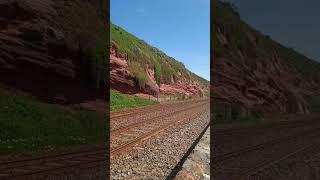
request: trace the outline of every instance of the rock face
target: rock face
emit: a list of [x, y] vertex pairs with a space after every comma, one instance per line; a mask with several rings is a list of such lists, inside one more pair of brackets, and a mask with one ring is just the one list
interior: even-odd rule
[[208, 95], [209, 82], [193, 73], [186, 68], [184, 64], [169, 56], [157, 48], [147, 43], [143, 40], [128, 32], [122, 28], [110, 22], [110, 54], [111, 88], [115, 89], [127, 94], [139, 95], [141, 97], [155, 98], [165, 100], [168, 98], [179, 99], [182, 97], [191, 96], [202, 96], [203, 94]]
[[129, 71], [127, 61], [125, 56], [123, 55], [117, 55], [116, 50], [115, 48], [111, 48], [110, 53], [110, 83], [111, 87], [122, 92], [124, 92], [128, 94], [134, 94], [141, 93], [155, 95], [155, 96], [159, 94], [159, 88], [154, 79], [150, 78], [155, 74], [153, 73], [155, 72], [150, 69], [145, 70], [149, 76], [148, 75], [148, 80], [144, 89], [140, 89], [135, 83], [135, 79]]
[[206, 87], [197, 82], [181, 82], [179, 81], [168, 84], [161, 83], [160, 86], [156, 83], [155, 77], [155, 73], [154, 69], [150, 68], [147, 65], [145, 69], [147, 76], [147, 80], [145, 88], [141, 89], [136, 85], [134, 76], [130, 72], [128, 68], [127, 60], [125, 55], [118, 55], [116, 48], [112, 47], [110, 50], [110, 84], [112, 88], [127, 94], [135, 94], [141, 97], [146, 97], [150, 96], [157, 97], [161, 95], [175, 95], [198, 96], [203, 96], [204, 91], [208, 91], [208, 87]]
[[221, 19], [217, 19], [216, 24], [216, 61], [213, 62], [213, 69], [211, 69], [211, 90], [212, 98], [221, 99], [228, 102], [234, 102], [240, 104], [245, 107], [259, 111], [266, 112], [287, 112], [308, 113], [309, 109], [308, 105], [304, 99], [305, 95], [313, 95], [319, 93], [320, 87], [319, 82], [307, 80], [300, 74], [296, 67], [292, 66], [289, 59], [286, 58], [281, 54], [279, 46], [274, 42], [272, 47], [269, 51], [267, 57], [260, 56], [258, 51], [262, 49], [258, 46], [258, 41], [263, 35], [251, 29], [244, 32], [241, 36], [246, 38], [246, 48], [235, 48], [232, 44], [231, 40], [235, 33], [231, 33], [226, 31]]
[[202, 96], [204, 92], [205, 87], [201, 87], [201, 86], [199, 83], [195, 82], [188, 83], [180, 82], [175, 82], [177, 83], [169, 84], [161, 84], [160, 88], [160, 92], [164, 94], [171, 95], [177, 94], [181, 94], [189, 96]]
[[49, 101], [59, 101], [58, 96], [62, 96], [63, 102], [78, 103], [91, 96], [103, 96], [105, 91], [101, 90], [94, 91], [86, 86], [79, 77], [80, 65], [79, 58], [80, 60], [79, 49], [77, 43], [68, 41], [68, 37], [61, 27], [61, 23], [57, 20], [60, 15], [57, 11], [62, 1], [42, 0], [8, 0], [4, 1], [0, 1], [0, 82], [6, 85], [12, 86], [30, 92], [34, 95]]

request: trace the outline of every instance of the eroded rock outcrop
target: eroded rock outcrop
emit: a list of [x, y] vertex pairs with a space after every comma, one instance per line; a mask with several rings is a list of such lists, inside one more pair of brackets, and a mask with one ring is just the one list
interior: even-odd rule
[[[211, 74], [211, 93], [213, 100], [216, 98], [224, 101], [237, 103], [249, 109], [262, 112], [285, 113], [289, 112], [296, 113], [309, 113], [309, 107], [304, 97], [312, 95], [319, 94], [320, 86], [319, 82], [311, 81], [306, 79], [295, 66], [291, 64], [292, 59], [283, 56], [284, 53], [289, 52], [289, 50], [281, 46], [267, 37], [247, 26], [243, 21], [238, 20], [238, 16], [234, 15], [233, 23], [241, 27], [247, 27], [238, 31], [243, 32], [237, 35], [242, 37], [237, 37], [236, 32], [228, 31], [226, 23], [222, 19], [222, 9], [217, 9], [218, 13], [221, 13], [221, 20], [220, 17], [215, 21], [216, 56]], [[267, 51], [267, 55], [263, 57], [261, 51]], [[261, 43], [264, 43], [265, 47], [261, 48]], [[306, 61], [304, 58], [300, 61]], [[261, 42], [265, 40], [267, 43]], [[246, 45], [238, 45], [242, 43]]]
[[4, 1], [0, 1], [0, 82], [6, 85], [15, 87], [31, 93], [36, 96], [51, 101], [59, 101], [61, 98], [63, 102], [78, 103], [92, 96], [104, 96], [106, 89], [93, 90], [87, 87], [80, 77], [80, 62], [81, 56], [79, 47], [77, 42], [71, 41], [64, 29], [63, 24], [59, 19], [62, 15], [60, 11], [63, 1], [43, 0], [8, 0]]
[[128, 94], [135, 94], [141, 97], [149, 97], [149, 95], [154, 97], [158, 97], [161, 95], [178, 95], [195, 96], [199, 96], [197, 97], [203, 96], [206, 91], [208, 91], [208, 87], [202, 85], [198, 82], [194, 81], [190, 82], [183, 82], [179, 81], [175, 82], [174, 81], [169, 84], [160, 83], [160, 88], [155, 79], [155, 71], [146, 64], [145, 71], [147, 75], [147, 80], [145, 88], [140, 89], [136, 84], [134, 76], [130, 72], [128, 66], [127, 60], [125, 55], [118, 54], [116, 48], [112, 47], [110, 50], [110, 79], [111, 84], [110, 84], [112, 88]]
[[125, 56], [126, 55], [118, 55], [115, 48], [111, 48], [110, 53], [110, 83], [111, 87], [122, 92], [124, 92], [128, 94], [136, 94], [140, 93], [149, 94], [154, 96], [158, 96], [159, 94], [159, 88], [157, 84], [156, 83], [154, 78], [152, 78], [154, 74], [154, 71], [150, 69], [146, 69], [146, 71], [148, 75], [148, 80], [146, 83], [145, 88], [141, 89], [136, 85], [135, 78], [130, 72], [128, 66], [127, 60]]

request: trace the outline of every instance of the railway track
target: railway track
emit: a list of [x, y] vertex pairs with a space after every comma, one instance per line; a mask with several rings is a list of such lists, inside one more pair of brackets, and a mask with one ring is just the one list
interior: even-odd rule
[[[163, 116], [158, 117], [152, 121], [149, 119], [136, 124], [128, 124], [131, 126], [120, 129], [116, 129], [115, 131], [111, 131], [111, 136], [113, 137], [117, 136], [119, 139], [123, 138], [126, 140], [114, 147], [108, 153], [105, 145], [96, 146], [81, 148], [78, 150], [74, 150], [67, 152], [51, 152], [46, 155], [37, 155], [30, 157], [22, 158], [20, 157], [8, 159], [0, 161], [0, 180], [23, 179], [44, 179], [49, 178], [53, 179], [58, 178], [65, 178], [61, 176], [69, 176], [70, 173], [75, 173], [73, 178], [77, 178], [79, 174], [92, 170], [91, 174], [96, 174], [92, 179], [103, 179], [107, 177], [106, 164], [110, 156], [114, 156], [127, 150], [138, 143], [140, 143], [169, 128], [185, 121], [197, 115], [204, 107], [208, 102], [202, 101], [198, 101], [186, 108], [177, 110], [176, 110], [167, 117]], [[134, 110], [136, 111], [131, 111], [127, 114], [118, 115], [118, 117], [126, 117], [133, 114], [141, 113], [145, 113], [145, 110], [141, 111]], [[137, 132], [135, 128], [142, 130], [140, 134], [133, 135], [132, 132]], [[180, 119], [169, 119], [173, 117], [177, 118], [179, 115]], [[126, 136], [123, 133], [132, 133]], [[134, 137], [128, 140], [128, 136]], [[174, 107], [172, 106], [166, 105], [166, 107]], [[97, 175], [97, 170], [99, 170], [99, 174]]]
[[266, 162], [262, 162], [262, 163], [243, 172], [242, 173], [241, 175], [236, 175], [238, 176], [231, 177], [231, 180], [249, 180], [253, 176], [264, 170], [269, 168], [277, 164], [294, 157], [295, 156], [299, 156], [300, 154], [307, 153], [318, 153], [320, 149], [320, 148], [319, 144], [309, 144], [309, 145], [298, 149], [279, 158], [270, 160]]
[[[111, 150], [110, 154], [111, 158], [111, 165], [110, 169], [112, 178], [117, 179], [154, 179], [155, 176], [158, 179], [165, 179], [175, 167], [179, 161], [186, 153], [197, 138], [198, 136], [209, 123], [209, 102], [195, 103], [190, 103], [183, 105], [175, 106], [174, 109], [162, 109], [158, 112], [153, 112], [149, 115], [145, 116], [141, 120], [141, 115], [137, 115], [137, 117], [131, 117], [121, 121], [121, 123], [127, 124], [121, 130], [116, 133], [111, 131]], [[132, 123], [137, 120], [138, 118], [138, 124]], [[140, 122], [146, 120], [146, 122]]]
[[122, 132], [126, 131], [132, 128], [135, 128], [139, 126], [143, 126], [143, 125], [148, 123], [153, 122], [159, 121], [164, 119], [165, 117], [173, 115], [176, 113], [179, 113], [185, 111], [190, 110], [196, 107], [201, 106], [208, 104], [210, 103], [208, 102], [205, 102], [201, 103], [193, 104], [192, 106], [188, 106], [180, 108], [177, 109], [167, 113], [161, 113], [161, 114], [157, 116], [153, 116], [137, 122], [130, 123], [129, 125], [125, 125], [118, 128], [114, 129], [111, 130], [111, 136], [119, 133]]
[[236, 157], [243, 155], [246, 153], [249, 153], [253, 151], [261, 150], [267, 147], [269, 147], [275, 144], [278, 144], [291, 139], [297, 138], [298, 136], [302, 136], [308, 134], [314, 133], [319, 131], [320, 129], [320, 128], [318, 128], [311, 131], [307, 130], [307, 131], [302, 132], [292, 135], [286, 137], [278, 138], [280, 139], [275, 139], [256, 145], [247, 147], [240, 150], [234, 151], [235, 152], [230, 152], [218, 155], [213, 155], [213, 158], [215, 161], [222, 162], [230, 159]]
[[213, 143], [217, 144], [213, 149], [215, 154], [219, 154], [239, 150], [248, 146], [252, 146], [266, 142], [275, 139], [279, 137], [285, 137], [288, 135], [297, 133], [306, 130], [312, 130], [318, 123], [308, 123], [302, 124], [298, 123], [288, 124], [291, 123], [287, 121], [288, 125], [276, 126], [270, 126], [269, 128], [255, 129], [243, 131], [237, 131], [231, 132], [224, 134], [215, 134], [213, 131], [213, 136], [216, 137], [216, 141]]
[[[0, 162], [0, 178], [1, 180], [25, 178], [30, 178], [35, 177], [39, 179], [41, 177], [43, 178], [52, 175], [73, 169], [87, 169], [100, 167], [103, 172], [102, 166], [106, 165], [107, 159], [107, 152], [104, 144], [96, 147], [83, 150], [79, 150], [66, 153], [56, 153], [49, 155], [44, 155], [38, 156], [19, 159], [11, 160]], [[101, 176], [106, 176], [106, 174], [101, 174]]]
[[156, 119], [151, 119], [135, 124], [131, 126], [119, 129], [111, 132], [111, 158], [124, 152], [130, 148], [140, 143], [165, 130], [194, 117], [206, 110], [206, 104], [209, 102], [201, 104], [202, 106], [197, 105], [193, 106], [180, 110], [174, 112], [170, 114], [170, 116], [167, 115], [161, 116]]
[[[306, 129], [300, 132], [292, 134], [288, 136], [272, 139], [268, 141], [258, 144], [241, 148], [231, 152], [215, 154], [213, 157], [214, 173], [217, 179], [246, 179], [252, 174], [256, 173], [256, 170], [268, 167], [278, 162], [291, 157], [296, 154], [301, 153], [314, 145], [308, 140], [318, 138], [320, 137], [319, 129], [319, 123], [317, 127], [316, 125], [313, 129]], [[241, 140], [237, 143], [241, 144]], [[235, 143], [234, 146], [238, 146]]]
[[113, 131], [117, 131], [117, 129], [123, 129], [128, 126], [136, 124], [138, 124], [144, 121], [148, 121], [153, 119], [157, 119], [160, 117], [170, 116], [173, 113], [183, 109], [188, 108], [192, 106], [201, 106], [205, 103], [208, 103], [208, 101], [199, 101], [187, 104], [183, 104], [181, 103], [177, 105], [171, 107], [166, 105], [163, 108], [155, 110], [156, 109], [151, 109], [147, 112], [139, 113], [135, 113], [129, 116], [121, 117], [123, 118], [110, 119], [110, 130]]
[[[166, 108], [173, 108], [177, 106], [183, 107], [184, 106], [188, 104], [190, 104], [190, 102], [186, 101], [187, 102], [183, 101], [184, 102], [176, 102], [168, 104], [162, 104], [150, 106], [145, 107], [141, 107], [127, 110], [123, 110], [112, 112], [110, 114], [110, 118], [111, 120], [115, 120], [132, 116], [132, 115], [148, 113], [152, 113], [153, 111], [157, 111], [162, 110]], [[192, 102], [194, 103], [193, 104], [200, 102], [204, 102], [209, 100], [196, 100]]]
[[310, 120], [299, 120], [289, 121], [285, 120], [277, 122], [265, 123], [259, 125], [255, 125], [247, 127], [237, 127], [233, 128], [217, 129], [213, 129], [213, 134], [216, 136], [227, 136], [231, 135], [247, 133], [248, 132], [253, 133], [265, 133], [263, 132], [269, 129], [271, 129], [276, 130], [286, 128], [299, 127], [307, 125], [311, 125], [316, 124], [319, 122], [318, 119], [314, 119]]

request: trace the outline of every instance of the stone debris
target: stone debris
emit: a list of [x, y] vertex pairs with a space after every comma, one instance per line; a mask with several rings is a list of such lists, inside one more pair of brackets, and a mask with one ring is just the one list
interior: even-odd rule
[[210, 179], [210, 128], [208, 128], [203, 136], [193, 151], [189, 156], [183, 165], [183, 169], [179, 172], [175, 178], [177, 180], [181, 180], [185, 179], [194, 180], [198, 179], [205, 180]]

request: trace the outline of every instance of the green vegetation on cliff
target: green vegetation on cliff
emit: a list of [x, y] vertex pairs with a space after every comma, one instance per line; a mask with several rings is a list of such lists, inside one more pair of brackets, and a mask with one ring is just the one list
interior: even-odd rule
[[308, 102], [311, 107], [311, 111], [318, 112], [320, 112], [320, 95], [316, 96], [312, 96], [306, 97], [307, 102]]
[[167, 55], [158, 49], [149, 45], [142, 40], [127, 32], [120, 27], [110, 23], [110, 32], [111, 46], [116, 49], [118, 54], [125, 55], [128, 60], [129, 70], [136, 78], [139, 86], [142, 88], [144, 87], [147, 76], [144, 70], [147, 65], [155, 70], [155, 79], [158, 84], [163, 83], [171, 84], [172, 78], [174, 81], [179, 80], [186, 81], [195, 80], [204, 83], [208, 83], [207, 81], [200, 77], [187, 70], [184, 64]]

